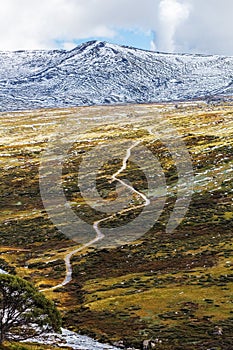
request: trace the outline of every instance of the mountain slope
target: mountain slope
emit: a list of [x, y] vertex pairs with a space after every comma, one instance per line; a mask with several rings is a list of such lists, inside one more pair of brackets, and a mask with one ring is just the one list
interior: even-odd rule
[[61, 50], [0, 52], [0, 111], [7, 111], [38, 108], [47, 108], [99, 104], [156, 102], [182, 100], [218, 95], [233, 95], [233, 57], [158, 53], [120, 46], [97, 41], [92, 41], [81, 45], [70, 51]]

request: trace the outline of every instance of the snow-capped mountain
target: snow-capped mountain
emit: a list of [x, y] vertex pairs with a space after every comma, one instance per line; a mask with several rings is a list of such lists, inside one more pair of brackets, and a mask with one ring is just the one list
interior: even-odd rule
[[61, 50], [0, 52], [0, 111], [7, 111], [27, 109], [76, 106], [98, 104], [133, 103], [172, 101], [223, 95], [233, 95], [233, 57], [158, 53], [96, 41], [92, 41], [81, 45], [70, 51]]

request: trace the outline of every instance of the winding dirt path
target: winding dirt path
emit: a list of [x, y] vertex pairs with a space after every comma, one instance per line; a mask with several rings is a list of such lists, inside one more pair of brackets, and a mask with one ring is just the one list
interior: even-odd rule
[[[66, 275], [63, 281], [57, 285], [50, 288], [47, 288], [39, 291], [43, 292], [50, 290], [50, 291], [64, 286], [69, 283], [72, 279], [72, 267], [71, 260], [72, 256], [86, 248], [103, 239], [106, 236], [102, 232], [99, 226], [102, 222], [108, 221], [109, 219], [113, 218], [113, 214], [103, 219], [98, 220], [93, 223], [93, 228], [96, 233], [96, 237], [92, 240], [83, 245], [67, 254], [64, 259], [66, 268]], [[136, 141], [127, 149], [125, 157], [123, 159], [121, 168], [117, 172], [112, 175], [111, 183], [116, 181], [130, 190], [134, 193], [140, 196], [144, 201], [144, 203], [133, 208], [136, 209], [146, 206], [150, 205], [150, 200], [142, 193], [138, 191], [129, 184], [120, 179], [117, 178], [118, 175], [126, 169], [128, 160], [130, 159], [132, 149], [139, 145], [141, 141]], [[123, 213], [132, 210], [133, 207], [122, 210], [121, 213]]]

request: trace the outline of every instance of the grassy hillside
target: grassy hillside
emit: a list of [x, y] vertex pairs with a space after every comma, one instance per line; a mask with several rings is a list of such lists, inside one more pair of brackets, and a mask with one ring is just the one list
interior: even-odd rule
[[[100, 339], [114, 341], [123, 340], [125, 344], [139, 346], [144, 339], [154, 338], [158, 349], [230, 349], [232, 342], [233, 312], [232, 305], [232, 284], [233, 280], [232, 255], [233, 210], [232, 205], [233, 141], [233, 106], [229, 104], [210, 105], [200, 102], [162, 105], [134, 105], [130, 106], [77, 108], [60, 110], [43, 110], [0, 114], [0, 167], [0, 205], [1, 209], [0, 226], [0, 267], [33, 281], [39, 287], [51, 287], [61, 282], [65, 274], [64, 256], [79, 246], [78, 242], [71, 241], [55, 227], [49, 218], [41, 200], [39, 184], [39, 169], [42, 153], [56, 137], [56, 126], [63, 125], [72, 131], [78, 120], [82, 121], [77, 139], [73, 142], [63, 168], [63, 186], [66, 197], [75, 213], [89, 224], [106, 216], [98, 208], [92, 209], [82, 196], [78, 184], [78, 169], [83, 156], [99, 145], [110, 144], [116, 155], [112, 162], [105, 163], [97, 175], [98, 191], [103, 198], [116, 199], [115, 187], [109, 183], [110, 176], [121, 167], [121, 161], [118, 157], [123, 140], [139, 141], [159, 159], [166, 179], [168, 194], [165, 207], [160, 218], [146, 234], [127, 244], [122, 240], [117, 246], [93, 247], [82, 251], [73, 257], [73, 281], [59, 290], [45, 292], [49, 297], [55, 300], [62, 312], [65, 326]], [[176, 202], [178, 175], [176, 165], [166, 145], [149, 132], [151, 127], [160, 130], [164, 128], [163, 120], [168, 120], [185, 143], [191, 157], [194, 174], [194, 191], [185, 220], [171, 233], [166, 233], [166, 225]], [[143, 172], [152, 166], [145, 159], [145, 169], [138, 168], [133, 162], [128, 162], [127, 168], [119, 177], [129, 179], [138, 191], [146, 189], [148, 184]], [[130, 209], [101, 224], [107, 228], [132, 221], [141, 211], [136, 208], [141, 199], [134, 197]], [[94, 234], [90, 224], [90, 236]]]
[[[51, 350], [57, 350], [61, 348], [59, 347], [54, 347], [47, 345], [39, 345], [27, 343], [23, 343], [11, 342], [13, 343], [7, 342], [4, 346], [0, 347], [0, 349], [5, 350]], [[64, 350], [68, 349], [64, 347], [63, 350]]]

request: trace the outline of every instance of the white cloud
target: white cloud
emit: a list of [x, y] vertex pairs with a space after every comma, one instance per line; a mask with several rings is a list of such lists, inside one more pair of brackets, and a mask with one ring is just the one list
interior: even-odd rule
[[[152, 27], [155, 10], [155, 4], [154, 0], [135, 1], [133, 0], [32, 0], [1, 0], [0, 5], [0, 49], [4, 50], [23, 49], [46, 48], [57, 47], [57, 41], [71, 44], [74, 40], [81, 39], [87, 39], [91, 37], [106, 37], [112, 39], [117, 33], [117, 28], [141, 28], [147, 30]], [[150, 12], [153, 7], [153, 13]]]
[[185, 2], [191, 4], [192, 8], [188, 20], [182, 23], [178, 29], [176, 35], [176, 50], [186, 52], [196, 52], [213, 54], [215, 53], [220, 54], [233, 55], [233, 23], [232, 19], [233, 9], [233, 0], [186, 0]]
[[91, 37], [105, 37], [111, 39], [117, 36], [121, 29], [139, 29], [144, 31], [155, 30], [156, 42], [153, 42], [153, 48], [157, 50], [186, 52], [216, 53], [233, 55], [233, 23], [232, 19], [233, 7], [233, 0], [112, 0], [10, 0], [0, 0], [0, 50], [51, 48], [61, 46], [69, 49], [75, 45], [74, 41], [80, 39], [87, 40]]
[[157, 23], [158, 41], [157, 45], [160, 51], [173, 52], [175, 51], [175, 37], [176, 31], [179, 25], [188, 18], [190, 13], [191, 7], [184, 3], [180, 3], [179, 1], [175, 0], [162, 0], [159, 4], [158, 18]]

